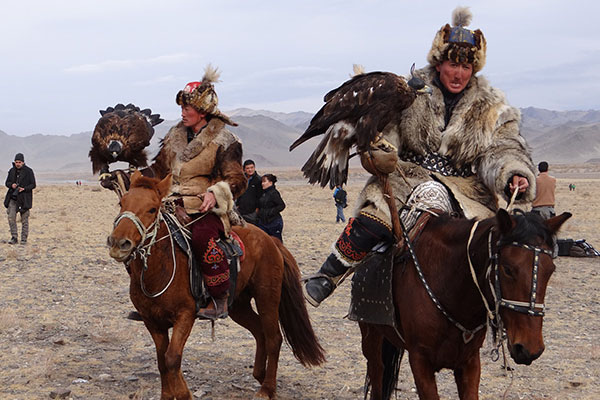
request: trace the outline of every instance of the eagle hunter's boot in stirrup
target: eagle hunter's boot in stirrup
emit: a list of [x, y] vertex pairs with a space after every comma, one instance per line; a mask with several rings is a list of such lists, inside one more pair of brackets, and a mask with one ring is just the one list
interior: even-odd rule
[[314, 277], [308, 279], [304, 287], [304, 295], [306, 300], [314, 307], [318, 307], [322, 301], [330, 295], [334, 290], [341, 278], [345, 275], [349, 268], [342, 264], [335, 254], [330, 254], [317, 273]]
[[389, 242], [393, 239], [390, 226], [379, 218], [363, 211], [355, 218], [351, 218], [339, 238], [334, 245], [332, 252], [316, 274], [308, 279], [303, 288], [305, 298], [311, 305], [318, 307], [320, 303], [332, 293], [339, 282], [346, 274], [350, 268], [354, 267], [361, 263], [373, 246], [382, 241]]
[[206, 308], [202, 308], [198, 310], [197, 315], [198, 319], [206, 319], [213, 320], [225, 318], [228, 316], [228, 293], [226, 293], [222, 296], [217, 298], [213, 298], [209, 303]]

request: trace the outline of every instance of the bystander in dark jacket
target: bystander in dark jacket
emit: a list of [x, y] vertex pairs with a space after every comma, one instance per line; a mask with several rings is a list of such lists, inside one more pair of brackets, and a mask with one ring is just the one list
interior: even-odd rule
[[241, 214], [245, 221], [256, 225], [258, 222], [257, 212], [259, 200], [262, 194], [261, 177], [256, 171], [254, 162], [251, 160], [246, 160], [243, 165], [244, 171], [247, 181], [247, 187], [245, 192], [237, 199], [236, 203], [239, 213]]
[[16, 244], [18, 241], [18, 234], [16, 216], [17, 212], [21, 214], [22, 233], [21, 236], [21, 244], [26, 244], [29, 231], [29, 211], [32, 207], [33, 199], [33, 190], [36, 186], [35, 176], [32, 169], [25, 165], [24, 161], [24, 157], [22, 153], [16, 153], [12, 168], [8, 171], [8, 175], [5, 184], [8, 189], [3, 205], [7, 208], [8, 219], [11, 236], [8, 244]]
[[278, 190], [276, 189], [275, 184], [277, 181], [277, 177], [271, 174], [267, 174], [262, 177], [262, 184], [263, 192], [261, 198], [259, 199], [258, 220], [258, 226], [264, 231], [270, 235], [282, 240], [283, 220], [280, 213], [285, 209], [285, 204]]

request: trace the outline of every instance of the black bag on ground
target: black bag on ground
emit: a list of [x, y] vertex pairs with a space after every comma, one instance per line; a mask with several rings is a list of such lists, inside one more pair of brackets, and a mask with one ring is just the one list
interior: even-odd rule
[[558, 256], [585, 257], [591, 257], [600, 256], [600, 252], [599, 252], [591, 245], [587, 243], [585, 239], [573, 240], [575, 239], [557, 239], [558, 247]]

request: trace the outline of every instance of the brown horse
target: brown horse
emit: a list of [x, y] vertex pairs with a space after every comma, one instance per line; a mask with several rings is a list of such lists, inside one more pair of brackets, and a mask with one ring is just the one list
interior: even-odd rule
[[[137, 172], [132, 175], [130, 190], [120, 199], [120, 213], [116, 220], [114, 229], [108, 239], [111, 258], [127, 263], [130, 273], [130, 298], [141, 316], [155, 343], [161, 380], [161, 400], [174, 399], [193, 399], [181, 371], [182, 351], [196, 319], [195, 301], [190, 291], [190, 277], [187, 255], [173, 244], [161, 215], [161, 201], [168, 192], [171, 184], [170, 176], [161, 181], [144, 177]], [[245, 254], [237, 279], [235, 298], [228, 315], [237, 323], [250, 331], [256, 340], [256, 348], [253, 375], [261, 384], [260, 390], [255, 394], [256, 398], [274, 398], [276, 390], [276, 374], [282, 338], [280, 325], [295, 356], [304, 366], [316, 366], [324, 363], [324, 352], [315, 335], [308, 316], [299, 281], [300, 273], [294, 258], [282, 243], [252, 225], [233, 228], [245, 245]], [[254, 298], [258, 314], [254, 311], [250, 302]], [[173, 327], [171, 338], [167, 331]]]
[[501, 345], [506, 336], [510, 354], [516, 363], [528, 365], [542, 354], [544, 347], [542, 332], [545, 293], [548, 281], [555, 268], [552, 257], [553, 235], [572, 214], [566, 213], [545, 221], [535, 214], [521, 213], [511, 215], [503, 209], [494, 217], [480, 221], [455, 218], [445, 215], [430, 220], [416, 241], [408, 248], [406, 262], [397, 262], [394, 267], [392, 288], [396, 314], [397, 328], [360, 322], [363, 354], [367, 359], [367, 373], [371, 386], [371, 399], [389, 399], [395, 388], [399, 366], [404, 348], [408, 351], [411, 369], [420, 399], [439, 399], [434, 373], [444, 368], [453, 369], [460, 399], [477, 399], [480, 377], [480, 350], [486, 334], [488, 320]]

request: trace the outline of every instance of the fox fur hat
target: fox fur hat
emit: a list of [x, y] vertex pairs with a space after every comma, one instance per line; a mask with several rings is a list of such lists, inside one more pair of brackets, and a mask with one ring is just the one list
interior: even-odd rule
[[481, 70], [485, 64], [486, 58], [486, 41], [482, 32], [478, 29], [474, 31], [464, 28], [470, 24], [473, 15], [467, 7], [457, 7], [452, 14], [452, 27], [448, 24], [445, 25], [437, 32], [427, 57], [428, 62], [433, 66], [437, 66], [446, 60], [462, 63], [468, 63], [473, 65], [473, 75]]
[[176, 99], [176, 103], [181, 106], [190, 105], [199, 112], [203, 112], [221, 119], [226, 123], [233, 126], [237, 125], [218, 109], [218, 97], [214, 89], [213, 83], [218, 81], [221, 73], [210, 64], [206, 67], [202, 81], [190, 82], [181, 90], [177, 94]]

